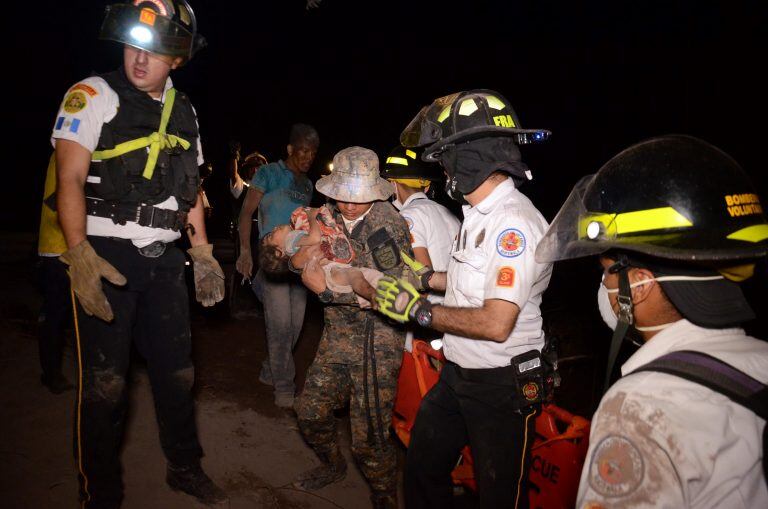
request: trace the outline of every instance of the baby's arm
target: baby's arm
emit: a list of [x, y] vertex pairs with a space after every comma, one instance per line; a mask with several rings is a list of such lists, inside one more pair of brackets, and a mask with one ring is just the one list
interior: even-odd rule
[[300, 243], [300, 245], [310, 245], [319, 244], [321, 241], [321, 232], [316, 216], [318, 212], [318, 208], [313, 208], [309, 210], [308, 217], [309, 229], [309, 233]]
[[307, 237], [306, 237], [298, 242], [302, 246], [290, 259], [290, 264], [296, 269], [303, 270], [307, 262], [314, 256], [322, 256], [319, 245], [320, 244], [308, 245], [303, 244]]

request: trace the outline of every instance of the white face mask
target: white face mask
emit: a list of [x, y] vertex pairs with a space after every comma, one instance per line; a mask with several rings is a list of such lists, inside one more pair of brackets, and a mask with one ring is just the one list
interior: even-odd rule
[[[601, 316], [606, 324], [611, 330], [615, 330], [618, 323], [618, 318], [610, 302], [608, 293], [619, 293], [619, 288], [607, 289], [604, 284], [604, 274], [603, 280], [599, 286], [597, 295], [598, 305]], [[630, 284], [630, 289], [647, 284], [653, 281], [704, 281], [722, 279], [724, 276], [708, 276], [704, 277], [688, 276], [663, 276], [658, 278], [653, 278], [647, 279]], [[672, 322], [653, 326], [644, 326], [646, 327], [634, 326], [638, 331], [655, 331], [662, 330], [670, 326], [676, 322]]]
[[618, 324], [618, 318], [611, 305], [607, 289], [601, 281], [601, 283], [598, 288], [597, 299], [598, 306], [602, 319], [611, 330], [615, 330]]
[[404, 207], [403, 203], [399, 200], [397, 185], [395, 182], [392, 182], [394, 192], [393, 194], [394, 198], [392, 202], [393, 206], [399, 211]]

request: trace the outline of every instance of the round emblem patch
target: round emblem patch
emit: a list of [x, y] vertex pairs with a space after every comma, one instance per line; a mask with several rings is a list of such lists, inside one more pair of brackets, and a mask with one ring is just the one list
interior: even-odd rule
[[606, 437], [598, 444], [593, 453], [589, 470], [589, 482], [591, 487], [600, 494], [607, 497], [616, 497], [625, 496], [636, 490], [640, 485], [644, 476], [644, 465], [641, 453], [635, 445], [626, 437], [614, 435]]
[[498, 253], [505, 257], [517, 257], [525, 250], [526, 244], [526, 240], [524, 234], [520, 231], [516, 229], [505, 229], [498, 237], [496, 243]]
[[64, 108], [65, 112], [72, 114], [77, 113], [84, 109], [87, 105], [87, 99], [85, 93], [79, 90], [77, 90], [70, 93], [65, 99], [64, 104]]
[[538, 384], [530, 382], [523, 386], [523, 394], [525, 398], [529, 401], [533, 401], [537, 399], [539, 393]]

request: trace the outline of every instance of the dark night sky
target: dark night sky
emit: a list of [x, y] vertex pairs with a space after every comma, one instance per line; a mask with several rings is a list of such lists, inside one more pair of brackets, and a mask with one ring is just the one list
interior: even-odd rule
[[[400, 131], [422, 106], [438, 96], [470, 88], [496, 88], [512, 102], [524, 126], [552, 129], [554, 136], [548, 145], [523, 149], [536, 178], [527, 191], [550, 220], [578, 176], [592, 172], [623, 147], [647, 137], [671, 132], [690, 133], [716, 144], [741, 162], [766, 197], [763, 124], [766, 117], [766, 15], [765, 2], [646, 1], [469, 1], [457, 3], [412, 0], [408, 2], [322, 0], [319, 10], [305, 11], [303, 0], [266, 0], [246, 2], [192, 0], [201, 31], [210, 43], [187, 67], [173, 74], [177, 87], [190, 95], [198, 111], [206, 156], [220, 166], [228, 138], [241, 139], [246, 151], [257, 148], [273, 159], [282, 156], [291, 122], [312, 122], [321, 134], [321, 149], [315, 169], [327, 163], [336, 151], [350, 145], [364, 145], [383, 155], [397, 142]], [[1, 229], [35, 229], [37, 224], [43, 176], [50, 149], [48, 138], [59, 102], [68, 86], [94, 71], [101, 72], [117, 67], [121, 53], [115, 43], [96, 40], [105, 1], [72, 1], [64, 2], [41, 1], [14, 7], [35, 9], [5, 19], [36, 20], [13, 27], [11, 60], [16, 93], [6, 96], [5, 106], [14, 116], [11, 158], [2, 192]]]

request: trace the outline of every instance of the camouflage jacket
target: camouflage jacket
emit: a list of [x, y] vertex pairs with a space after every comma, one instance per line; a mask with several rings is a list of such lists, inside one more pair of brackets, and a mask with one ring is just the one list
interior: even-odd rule
[[[404, 345], [405, 329], [372, 310], [361, 310], [353, 293], [334, 293], [333, 299], [324, 309], [324, 329], [316, 357], [316, 362], [363, 365], [363, 346], [368, 328], [372, 326], [375, 339], [375, 349], [377, 356], [400, 356]], [[373, 268], [393, 277], [402, 277], [408, 271], [399, 254], [401, 250], [413, 256], [406, 222], [389, 202], [376, 201], [362, 221], [355, 225], [351, 233], [346, 230], [340, 213], [334, 204], [329, 206], [336, 220], [344, 229], [356, 253], [352, 266]]]

